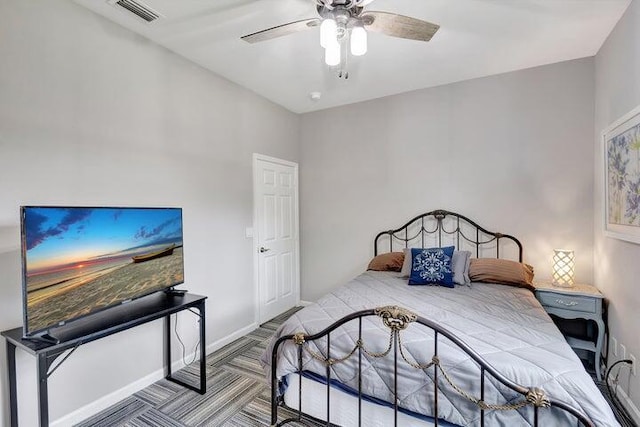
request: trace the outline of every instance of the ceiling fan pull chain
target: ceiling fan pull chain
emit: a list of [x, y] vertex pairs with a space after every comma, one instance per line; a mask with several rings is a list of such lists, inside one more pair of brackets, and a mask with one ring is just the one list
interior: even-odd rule
[[340, 40], [341, 50], [341, 60], [339, 66], [338, 73], [338, 77], [347, 80], [349, 79], [348, 64], [349, 54], [348, 56], [349, 46], [349, 32], [344, 32]]

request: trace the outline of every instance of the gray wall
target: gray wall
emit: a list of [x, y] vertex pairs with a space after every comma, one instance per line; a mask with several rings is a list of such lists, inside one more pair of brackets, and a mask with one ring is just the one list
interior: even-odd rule
[[552, 250], [558, 247], [575, 249], [578, 280], [592, 281], [593, 207], [593, 151], [592, 147], [593, 101], [593, 59], [583, 59], [428, 89], [304, 115], [302, 121], [301, 152], [301, 207], [302, 299], [313, 300], [364, 270], [373, 253], [372, 242], [377, 232], [399, 226], [415, 215], [432, 209], [443, 208], [463, 213], [491, 230], [512, 234], [521, 239], [525, 249], [525, 261], [534, 265], [538, 278], [550, 277]]
[[[209, 344], [251, 325], [255, 317], [252, 264], [252, 241], [244, 237], [245, 227], [252, 225], [252, 152], [257, 152], [294, 161], [298, 160], [299, 117], [66, 0], [0, 0], [0, 221], [0, 329], [6, 329], [22, 325], [18, 206], [23, 204], [179, 206], [184, 208], [186, 287], [195, 293], [208, 295], [207, 340]], [[162, 330], [160, 321], [81, 347], [50, 379], [52, 417], [53, 421], [161, 369]], [[32, 356], [18, 355], [22, 425], [35, 425], [35, 363]], [[194, 316], [186, 313], [179, 318], [183, 337], [191, 351], [197, 340]], [[5, 351], [1, 352], [0, 424], [8, 418]]]
[[[640, 245], [603, 236], [604, 213], [603, 198], [603, 148], [601, 136], [603, 129], [640, 104], [640, 3], [634, 0], [597, 55], [595, 62], [595, 74], [596, 78], [595, 91], [595, 191], [594, 195], [595, 229], [594, 272], [595, 282], [609, 300], [609, 324], [611, 335], [624, 345], [640, 361], [640, 292], [638, 292], [638, 279], [640, 275]], [[640, 376], [629, 376], [627, 370], [622, 370], [621, 385], [635, 404], [636, 408], [640, 408]], [[636, 410], [636, 419], [640, 420], [640, 413]]]

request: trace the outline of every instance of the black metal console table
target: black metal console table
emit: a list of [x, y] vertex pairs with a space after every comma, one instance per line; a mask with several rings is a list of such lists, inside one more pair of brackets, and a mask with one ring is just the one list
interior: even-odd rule
[[[48, 378], [79, 346], [160, 318], [165, 318], [165, 343], [164, 343], [166, 378], [203, 395], [206, 391], [205, 301], [207, 297], [191, 294], [178, 295], [160, 292], [86, 317], [53, 330], [60, 342], [55, 344], [22, 339], [23, 331], [21, 327], [1, 332], [6, 339], [6, 344], [10, 394], [11, 427], [18, 427], [16, 367], [16, 347], [36, 356], [37, 362], [39, 416], [40, 426], [49, 426], [48, 405], [48, 391], [47, 384]], [[195, 309], [199, 318], [200, 346], [200, 383], [197, 387], [172, 377], [171, 364], [171, 337], [170, 318], [172, 314], [191, 309]], [[69, 349], [71, 349], [58, 364], [49, 371], [55, 360]]]

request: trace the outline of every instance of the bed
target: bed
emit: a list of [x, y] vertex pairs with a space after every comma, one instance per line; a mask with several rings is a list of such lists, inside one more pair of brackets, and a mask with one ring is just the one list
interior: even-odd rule
[[[492, 283], [475, 283], [451, 286], [407, 286], [407, 280], [396, 271], [368, 271], [291, 316], [277, 331], [273, 341], [262, 356], [272, 387], [272, 425], [283, 425], [293, 421], [320, 425], [485, 426], [618, 426], [613, 413], [577, 357], [529, 288]], [[379, 233], [374, 241], [374, 255], [414, 247], [421, 248], [455, 246], [457, 251], [470, 251], [475, 259], [509, 259], [522, 262], [522, 245], [514, 236], [489, 231], [462, 215], [442, 209], [417, 216], [400, 227]], [[281, 407], [286, 415], [279, 421], [278, 412]]]

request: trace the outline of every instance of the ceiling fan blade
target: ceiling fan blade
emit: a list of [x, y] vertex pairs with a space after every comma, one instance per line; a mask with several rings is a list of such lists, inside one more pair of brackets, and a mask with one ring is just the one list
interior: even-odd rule
[[315, 18], [292, 22], [271, 28], [247, 35], [240, 37], [245, 41], [249, 43], [256, 43], [284, 36], [305, 30], [320, 25], [320, 19]]
[[429, 22], [405, 16], [392, 13], [376, 11], [366, 11], [361, 16], [365, 25], [369, 30], [396, 37], [421, 41], [429, 41], [441, 26]]

